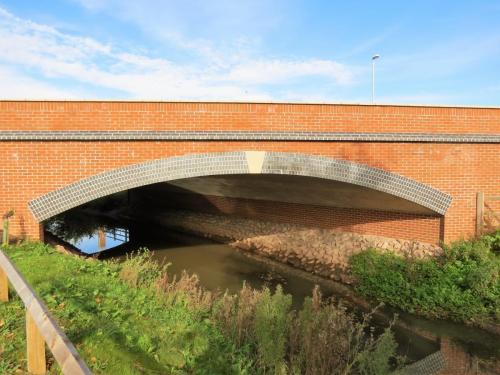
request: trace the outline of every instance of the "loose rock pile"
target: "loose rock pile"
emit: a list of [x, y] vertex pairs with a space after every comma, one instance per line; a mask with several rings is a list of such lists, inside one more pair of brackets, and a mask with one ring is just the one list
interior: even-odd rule
[[232, 246], [290, 264], [296, 267], [322, 276], [348, 283], [352, 282], [349, 276], [349, 258], [356, 253], [371, 248], [391, 252], [400, 256], [420, 259], [439, 255], [443, 252], [439, 246], [422, 242], [345, 232], [340, 232], [332, 229], [307, 228], [294, 225], [260, 221], [248, 219], [184, 211], [172, 211], [156, 219], [162, 224], [180, 230], [226, 242]]

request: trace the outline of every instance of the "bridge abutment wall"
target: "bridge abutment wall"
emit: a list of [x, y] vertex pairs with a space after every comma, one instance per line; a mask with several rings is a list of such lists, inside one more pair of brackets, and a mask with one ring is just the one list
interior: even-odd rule
[[309, 228], [317, 228], [362, 234], [371, 234], [398, 239], [415, 240], [432, 244], [439, 244], [441, 240], [443, 219], [439, 216], [394, 212], [300, 204], [295, 203], [205, 195], [181, 193], [169, 193], [164, 195], [158, 194], [148, 195], [148, 199], [134, 198], [143, 212], [157, 212], [178, 210], [217, 215], [228, 217], [251, 219], [256, 221], [280, 223]]

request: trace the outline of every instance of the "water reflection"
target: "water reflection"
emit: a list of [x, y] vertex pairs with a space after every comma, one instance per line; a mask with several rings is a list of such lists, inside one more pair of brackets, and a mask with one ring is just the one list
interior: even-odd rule
[[[123, 245], [129, 241], [129, 231], [124, 228], [109, 228], [103, 227], [88, 235], [82, 235], [76, 239], [72, 238], [68, 239], [67, 242], [75, 247], [83, 253], [91, 255]], [[48, 231], [54, 234], [49, 228]]]
[[120, 224], [118, 220], [112, 217], [100, 216], [94, 213], [83, 210], [71, 210], [48, 220], [45, 224], [45, 230], [66, 243], [72, 246], [84, 254], [91, 255], [105, 251], [130, 242], [129, 229]]

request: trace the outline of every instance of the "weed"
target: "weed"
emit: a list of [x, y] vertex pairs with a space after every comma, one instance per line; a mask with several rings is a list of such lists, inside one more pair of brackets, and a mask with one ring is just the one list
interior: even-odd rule
[[499, 242], [500, 232], [475, 240], [458, 242], [444, 248], [444, 255], [439, 258], [420, 260], [413, 260], [371, 250], [356, 255], [351, 258], [352, 271], [358, 282], [357, 289], [363, 294], [410, 312], [433, 318], [448, 318], [461, 322], [471, 322], [479, 324], [500, 320], [500, 253], [496, 250]]

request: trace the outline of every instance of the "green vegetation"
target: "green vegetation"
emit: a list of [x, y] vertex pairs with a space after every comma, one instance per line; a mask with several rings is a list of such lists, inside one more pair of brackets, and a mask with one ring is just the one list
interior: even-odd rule
[[[124, 374], [155, 374], [176, 373], [174, 369], [189, 368], [203, 368], [209, 373], [230, 373], [250, 366], [245, 353], [235, 350], [228, 341], [224, 339], [210, 321], [203, 319], [185, 304], [179, 303], [171, 305], [168, 310], [156, 300], [154, 290], [146, 288], [131, 288], [119, 278], [121, 268], [115, 264], [65, 256], [42, 244], [28, 243], [5, 250], [44, 301], [70, 339], [95, 373]], [[12, 303], [0, 305], [1, 326], [0, 331], [0, 373], [14, 373], [16, 369], [25, 367], [24, 312], [18, 299], [14, 298]]]
[[370, 250], [353, 256], [351, 260], [352, 272], [358, 281], [357, 290], [363, 294], [410, 312], [419, 314], [432, 318], [441, 318], [481, 325], [485, 323], [500, 322], [500, 231], [475, 240], [461, 241], [444, 248], [444, 256], [435, 259], [415, 260], [403, 258], [387, 253]]
[[[167, 274], [167, 267], [154, 263], [147, 252], [136, 254], [123, 263], [88, 260], [59, 254], [51, 247], [37, 243], [26, 243], [4, 249], [45, 302], [47, 306], [94, 373], [99, 374], [324, 374], [384, 374], [397, 362], [394, 353], [396, 346], [390, 327], [377, 336], [369, 328], [369, 314], [360, 322], [340, 304], [324, 300], [316, 289], [300, 311], [291, 310], [291, 297], [278, 288], [274, 293], [267, 289], [255, 290], [244, 285], [239, 294], [213, 293], [200, 287], [196, 276], [185, 273], [178, 279]], [[0, 305], [0, 374], [22, 373], [25, 368], [24, 310], [18, 298], [12, 292], [12, 302]], [[51, 366], [50, 373], [58, 373], [58, 366]]]

